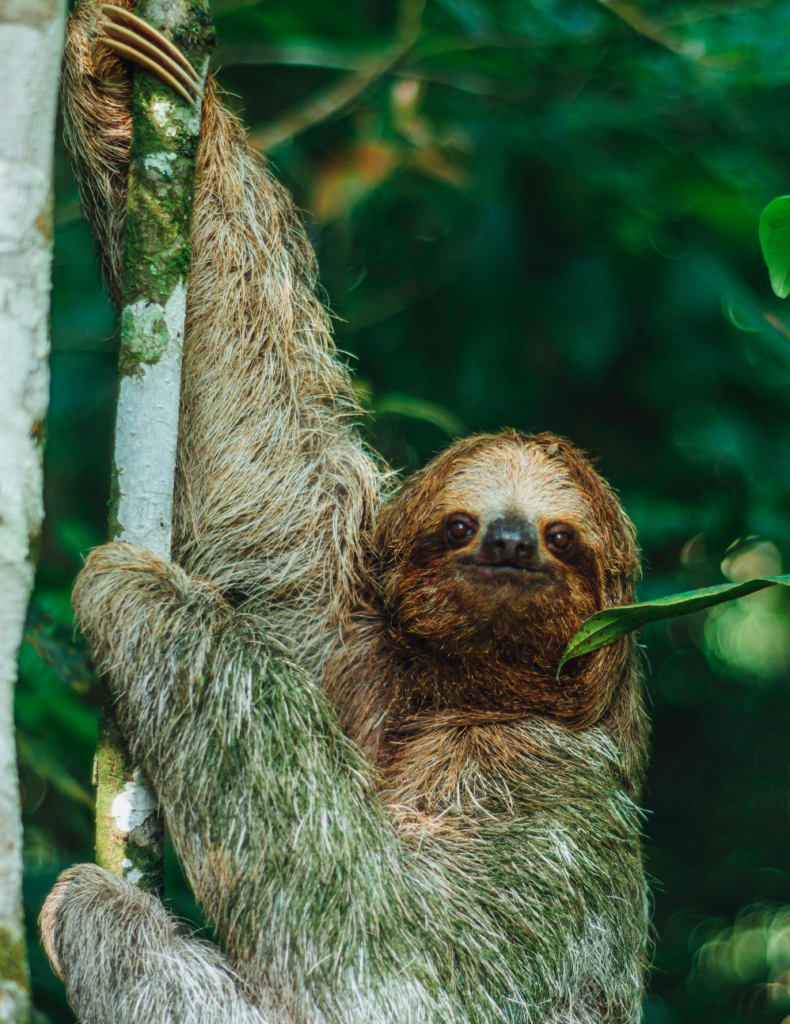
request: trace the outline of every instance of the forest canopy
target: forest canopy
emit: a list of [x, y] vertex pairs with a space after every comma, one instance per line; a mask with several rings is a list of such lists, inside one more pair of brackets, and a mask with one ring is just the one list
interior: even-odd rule
[[[782, 572], [790, 563], [790, 307], [772, 291], [757, 237], [761, 209], [790, 189], [790, 0], [680, 3], [582, 0], [259, 0], [218, 0], [213, 6], [219, 41], [213, 64], [230, 101], [305, 213], [341, 349], [349, 354], [370, 440], [397, 469], [413, 470], [456, 435], [508, 426], [563, 434], [586, 449], [618, 491], [637, 528], [645, 562], [640, 599]], [[652, 766], [645, 798], [645, 846], [655, 905], [655, 956], [644, 1024], [779, 1023], [790, 1016], [790, 593], [774, 587], [702, 613], [648, 625], [643, 632], [654, 727]], [[40, 954], [33, 920], [58, 871], [72, 862], [92, 859], [91, 771], [99, 699], [90, 667], [72, 636], [69, 593], [85, 553], [106, 538], [118, 348], [117, 320], [104, 288], [61, 140], [57, 150], [52, 389], [45, 464], [46, 521], [16, 700], [26, 836], [27, 897], [35, 1004], [54, 1021], [73, 1021], [59, 984]], [[194, 921], [197, 913], [170, 862], [167, 893], [175, 908]]]

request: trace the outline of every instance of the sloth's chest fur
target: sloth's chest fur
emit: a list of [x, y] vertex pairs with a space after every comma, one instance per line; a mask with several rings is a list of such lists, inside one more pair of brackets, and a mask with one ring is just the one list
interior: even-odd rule
[[[445, 951], [461, 1021], [513, 1020], [533, 1024], [629, 1024], [638, 1019], [647, 919], [645, 888], [639, 848], [640, 812], [624, 788], [626, 772], [617, 738], [604, 722], [575, 731], [549, 717], [481, 708], [454, 707], [437, 693], [422, 706], [402, 698], [421, 683], [414, 660], [393, 658], [378, 622], [372, 618], [358, 622], [352, 638], [328, 664], [325, 680], [345, 733], [359, 745], [380, 770], [380, 797], [402, 838], [410, 876], [423, 878], [426, 901], [436, 892], [446, 892], [459, 928]], [[479, 1004], [481, 988], [490, 995], [491, 1013]], [[402, 1019], [421, 1019], [416, 1004]]]
[[[555, 723], [535, 719], [518, 723], [465, 728], [460, 736], [451, 728], [421, 737], [419, 756], [404, 756], [399, 772], [389, 773], [382, 793], [409, 846], [466, 895], [470, 932], [459, 940], [459, 961], [479, 954], [482, 964], [484, 944], [498, 945], [501, 969], [491, 980], [491, 987], [511, 990], [498, 1004], [523, 999], [530, 1008], [521, 1019], [560, 1022], [573, 1004], [578, 1020], [631, 1021], [640, 984], [647, 916], [646, 897], [639, 847], [640, 811], [616, 783], [618, 755], [610, 736], [601, 725], [572, 735]], [[464, 949], [470, 935], [474, 935], [478, 953]], [[496, 765], [505, 748], [508, 760]]]
[[[638, 1019], [647, 917], [646, 898], [639, 849], [639, 810], [616, 783], [618, 751], [603, 725], [572, 735], [555, 723], [537, 719], [518, 723], [432, 730], [414, 741], [415, 749], [404, 752], [399, 771], [386, 775], [380, 796], [402, 839], [405, 873], [420, 878], [426, 907], [440, 892], [456, 924], [454, 938], [445, 946], [446, 974], [452, 977], [456, 1024], [507, 1021], [536, 1024], [632, 1024]], [[375, 985], [368, 989], [359, 1012], [360, 1020], [382, 1021], [380, 999], [384, 998]], [[412, 1005], [405, 990], [401, 1021], [427, 1021], [416, 990]], [[505, 744], [508, 761], [495, 766]], [[490, 1005], [480, 1003], [481, 990], [488, 994]]]

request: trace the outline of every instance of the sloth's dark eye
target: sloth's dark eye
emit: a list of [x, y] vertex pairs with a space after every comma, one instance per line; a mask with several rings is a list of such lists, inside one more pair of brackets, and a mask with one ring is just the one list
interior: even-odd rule
[[477, 531], [477, 525], [471, 518], [456, 516], [449, 520], [447, 528], [447, 535], [449, 543], [454, 547], [460, 547], [465, 545], [471, 541]]
[[572, 546], [574, 534], [571, 527], [564, 525], [554, 525], [547, 530], [546, 538], [547, 544], [550, 550], [555, 554], [559, 556], [567, 555]]

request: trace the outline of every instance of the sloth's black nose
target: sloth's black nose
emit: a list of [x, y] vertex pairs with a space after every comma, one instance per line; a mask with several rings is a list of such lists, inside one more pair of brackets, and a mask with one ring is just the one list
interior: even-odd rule
[[491, 564], [508, 565], [526, 568], [534, 564], [539, 550], [539, 540], [537, 530], [527, 521], [514, 515], [497, 519], [488, 526], [481, 546], [483, 558]]

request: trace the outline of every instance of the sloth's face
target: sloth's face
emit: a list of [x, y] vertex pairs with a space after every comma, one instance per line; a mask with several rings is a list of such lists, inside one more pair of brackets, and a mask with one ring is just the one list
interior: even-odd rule
[[398, 528], [409, 536], [387, 574], [386, 593], [389, 605], [407, 632], [438, 648], [467, 654], [480, 649], [509, 656], [540, 650], [547, 659], [559, 658], [563, 646], [582, 622], [602, 605], [602, 582], [605, 569], [607, 533], [601, 522], [600, 500], [605, 487], [585, 460], [590, 487], [582, 479], [557, 443], [530, 443], [515, 436], [498, 435], [491, 439], [471, 439], [430, 466], [412, 492], [405, 488], [406, 499], [396, 499], [397, 517], [391, 517], [388, 533], [393, 538]]
[[540, 448], [513, 448], [484, 450], [449, 474], [434, 502], [433, 522], [423, 534], [421, 547], [442, 567], [444, 580], [453, 581], [476, 606], [484, 604], [495, 617], [501, 605], [524, 607], [536, 598], [562, 592], [600, 544], [589, 502], [558, 459]]

